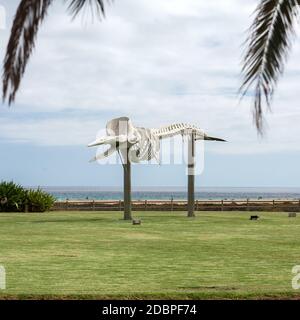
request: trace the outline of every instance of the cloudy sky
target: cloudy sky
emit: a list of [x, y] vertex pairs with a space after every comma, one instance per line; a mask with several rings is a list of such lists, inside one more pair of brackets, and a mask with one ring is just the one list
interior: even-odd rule
[[[65, 1], [56, 0], [49, 10], [49, 14], [39, 33], [36, 48], [28, 66], [15, 104], [11, 107], [0, 105], [0, 179], [14, 180], [25, 185], [81, 185], [120, 186], [122, 181], [122, 169], [116, 165], [105, 166], [87, 163], [96, 150], [87, 149], [86, 144], [94, 139], [97, 132], [112, 118], [127, 115], [139, 126], [157, 127], [174, 122], [186, 122], [198, 125], [210, 134], [228, 139], [228, 143], [206, 143], [204, 173], [196, 179], [198, 186], [300, 186], [300, 171], [298, 167], [300, 156], [300, 113], [298, 94], [298, 84], [300, 80], [300, 41], [296, 39], [284, 76], [281, 80], [273, 104], [273, 111], [268, 113], [265, 138], [259, 139], [252, 122], [250, 97], [240, 103], [237, 94], [241, 81], [240, 72], [243, 44], [258, 0], [209, 0], [117, 0], [107, 7], [106, 19], [100, 22], [94, 19], [88, 11], [73, 21], [66, 11]], [[134, 168], [133, 184], [147, 186], [183, 186], [186, 182], [185, 169], [179, 165], [148, 166], [140, 165]], [[0, 5], [6, 10], [6, 29], [0, 28], [0, 57], [2, 62], [13, 17], [19, 1], [15, 0], [0, 0]]]

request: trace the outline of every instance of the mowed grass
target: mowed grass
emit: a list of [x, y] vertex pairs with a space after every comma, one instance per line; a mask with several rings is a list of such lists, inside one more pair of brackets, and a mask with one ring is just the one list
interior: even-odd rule
[[198, 212], [196, 218], [187, 218], [185, 213], [172, 212], [135, 212], [134, 216], [142, 219], [142, 225], [133, 226], [130, 222], [121, 220], [122, 212], [54, 212], [44, 214], [0, 214], [0, 264], [6, 267], [7, 281], [7, 290], [0, 290], [0, 298], [130, 298], [168, 298], [172, 299], [231, 298], [275, 298], [300, 297], [300, 291], [293, 290], [291, 284], [293, 275], [291, 271], [294, 265], [300, 265], [300, 217], [288, 218], [287, 213], [259, 213], [260, 221], [249, 221], [250, 213], [231, 212], [233, 213]]

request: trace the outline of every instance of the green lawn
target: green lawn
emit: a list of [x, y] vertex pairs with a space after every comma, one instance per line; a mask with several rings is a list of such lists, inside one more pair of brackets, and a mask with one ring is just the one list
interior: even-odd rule
[[198, 212], [196, 218], [186, 218], [185, 213], [147, 212], [134, 213], [134, 216], [142, 219], [142, 226], [133, 226], [130, 222], [121, 220], [122, 213], [118, 212], [56, 212], [44, 214], [0, 214], [0, 264], [5, 266], [7, 275], [7, 290], [0, 290], [0, 298], [49, 297], [64, 298], [200, 298], [235, 298], [300, 297], [300, 291], [292, 290], [291, 283], [293, 275], [290, 271], [294, 265], [300, 265], [300, 217], [288, 218], [286, 213], [259, 213], [261, 219], [257, 221], [249, 221], [249, 213], [218, 213]]

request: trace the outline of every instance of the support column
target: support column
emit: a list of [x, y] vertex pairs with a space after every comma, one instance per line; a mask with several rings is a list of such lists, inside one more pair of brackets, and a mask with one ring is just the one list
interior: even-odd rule
[[129, 160], [128, 154], [128, 150], [127, 148], [126, 159], [124, 159], [123, 169], [124, 173], [124, 220], [132, 220], [131, 209], [131, 164]]
[[195, 217], [195, 212], [194, 214], [195, 206], [195, 155], [195, 135], [193, 131], [189, 137], [188, 144], [188, 217]]

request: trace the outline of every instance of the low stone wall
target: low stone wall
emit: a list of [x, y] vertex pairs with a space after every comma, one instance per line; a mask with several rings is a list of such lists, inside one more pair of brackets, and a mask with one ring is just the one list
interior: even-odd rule
[[[286, 212], [300, 212], [300, 200], [293, 201], [284, 200], [286, 201], [276, 200], [241, 200], [233, 201], [229, 200], [211, 201], [195, 200], [195, 211], [263, 211]], [[109, 200], [88, 200], [84, 201], [57, 201], [52, 210], [57, 211], [123, 211], [124, 207], [123, 201]], [[187, 201], [167, 200], [142, 200], [140, 201], [132, 201], [132, 211], [187, 211]]]

